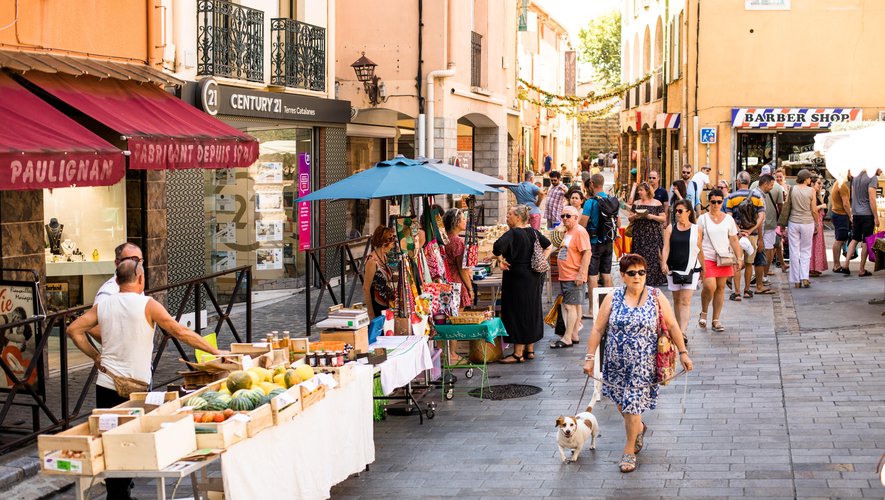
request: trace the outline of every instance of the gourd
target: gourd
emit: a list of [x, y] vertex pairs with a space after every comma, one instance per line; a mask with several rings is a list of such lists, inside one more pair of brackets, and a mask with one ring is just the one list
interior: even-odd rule
[[226, 386], [232, 395], [242, 389], [251, 389], [254, 380], [250, 374], [244, 371], [234, 371], [227, 377]]

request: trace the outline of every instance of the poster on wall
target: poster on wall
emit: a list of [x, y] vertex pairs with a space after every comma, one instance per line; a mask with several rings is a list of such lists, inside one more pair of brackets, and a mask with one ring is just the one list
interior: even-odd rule
[[266, 221], [258, 220], [256, 223], [256, 241], [261, 242], [282, 241], [283, 237], [283, 221], [279, 220], [271, 221]]
[[[37, 331], [32, 325], [28, 324], [5, 330], [0, 333], [0, 341], [2, 362], [17, 379], [22, 380], [27, 369], [31, 362], [36, 356], [36, 347], [39, 342]], [[31, 282], [0, 281], [0, 324], [7, 324], [31, 318], [37, 314], [36, 284]], [[42, 393], [42, 383], [38, 383], [38, 373], [42, 373], [42, 366], [38, 366], [25, 381], [39, 393]], [[0, 389], [9, 389], [13, 387], [14, 383], [5, 370], [0, 370]]]
[[211, 263], [213, 271], [216, 272], [228, 270], [236, 267], [236, 251], [213, 251], [211, 254]]
[[259, 248], [256, 252], [256, 270], [262, 270], [283, 269], [283, 256], [281, 248]]
[[260, 213], [275, 212], [283, 212], [283, 195], [282, 191], [255, 191], [255, 211]]
[[233, 169], [215, 169], [214, 172], [214, 177], [215, 185], [219, 186], [232, 185], [236, 184], [235, 174]]
[[255, 179], [256, 184], [271, 184], [276, 183], [278, 184], [283, 182], [283, 162], [259, 162]]
[[229, 223], [214, 223], [214, 240], [219, 243], [236, 243], [236, 229], [235, 224], [231, 222]]
[[[304, 250], [310, 248], [311, 242], [311, 202], [298, 202], [296, 207], [298, 230], [299, 249]], [[298, 169], [297, 190], [299, 198], [304, 196], [310, 193], [310, 155], [305, 153], [298, 154]]]
[[234, 196], [229, 194], [215, 194], [215, 208], [217, 212], [235, 212], [235, 203]]

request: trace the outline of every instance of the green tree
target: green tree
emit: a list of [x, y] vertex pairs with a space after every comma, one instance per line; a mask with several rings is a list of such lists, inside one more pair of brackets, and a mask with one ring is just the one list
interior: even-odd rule
[[590, 21], [587, 27], [579, 31], [580, 47], [580, 56], [581, 60], [592, 64], [601, 82], [607, 87], [612, 87], [620, 83], [621, 69], [621, 15], [619, 11], [614, 11]]

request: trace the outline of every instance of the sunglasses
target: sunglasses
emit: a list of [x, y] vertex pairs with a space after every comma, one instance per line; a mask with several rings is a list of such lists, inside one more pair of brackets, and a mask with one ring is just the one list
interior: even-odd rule
[[643, 269], [641, 270], [631, 270], [625, 271], [625, 274], [630, 277], [641, 276], [646, 276], [647, 272], [647, 271]]
[[563, 214], [559, 217], [564, 220], [566, 219], [569, 219], [573, 217], [573, 215], [569, 214]]
[[687, 213], [688, 211], [684, 209], [676, 209], [675, 212], [677, 214]]
[[649, 180], [656, 180], [659, 178], [655, 177], [649, 177]]
[[720, 205], [723, 204], [723, 200], [710, 200], [710, 204], [716, 205]]

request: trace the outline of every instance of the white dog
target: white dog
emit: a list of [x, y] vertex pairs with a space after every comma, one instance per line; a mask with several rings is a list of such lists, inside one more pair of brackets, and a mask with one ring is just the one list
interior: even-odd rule
[[[596, 449], [596, 438], [599, 430], [597, 420], [592, 413], [592, 406], [588, 406], [585, 411], [573, 417], [569, 417], [561, 416], [556, 419], [556, 425], [559, 429], [557, 436], [557, 442], [562, 462], [567, 463], [576, 462], [588, 438], [590, 438], [590, 450]], [[565, 449], [573, 450], [572, 455], [569, 459], [565, 458]]]

